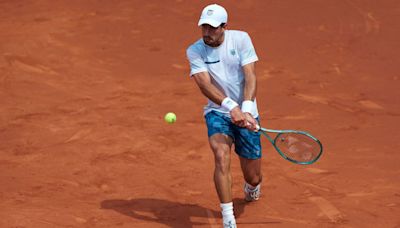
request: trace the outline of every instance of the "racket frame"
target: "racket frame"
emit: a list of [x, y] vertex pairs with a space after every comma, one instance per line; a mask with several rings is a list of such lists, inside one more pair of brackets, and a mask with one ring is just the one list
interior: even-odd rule
[[[317, 161], [320, 157], [322, 155], [323, 149], [322, 143], [315, 137], [309, 133], [308, 132], [293, 130], [277, 130], [264, 128], [260, 127], [259, 130], [268, 140], [273, 146], [278, 153], [285, 159], [293, 163], [303, 165], [308, 165], [313, 163]], [[320, 151], [317, 157], [310, 161], [304, 162], [294, 160], [288, 157], [277, 147], [275, 143], [280, 134], [284, 134], [285, 133], [293, 133], [305, 135], [309, 137], [319, 144], [320, 148]], [[269, 135], [267, 134], [268, 132], [277, 134], [274, 139]]]

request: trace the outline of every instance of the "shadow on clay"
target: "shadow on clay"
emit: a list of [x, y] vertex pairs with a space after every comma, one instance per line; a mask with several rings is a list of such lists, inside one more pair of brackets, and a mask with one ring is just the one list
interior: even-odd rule
[[[180, 203], [162, 199], [139, 198], [137, 199], [126, 200], [120, 199], [115, 199], [105, 200], [101, 202], [101, 208], [106, 209], [113, 210], [123, 215], [131, 217], [138, 220], [161, 223], [170, 227], [190, 227], [202, 225], [211, 225], [209, 224], [219, 225], [221, 214], [219, 210], [218, 211], [194, 204]], [[237, 198], [233, 200], [235, 207], [235, 214], [238, 219], [244, 211], [246, 203], [241, 199]]]

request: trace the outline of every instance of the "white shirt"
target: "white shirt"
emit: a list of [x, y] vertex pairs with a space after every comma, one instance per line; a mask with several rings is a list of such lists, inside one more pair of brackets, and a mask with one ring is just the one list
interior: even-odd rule
[[[190, 46], [187, 50], [187, 57], [190, 63], [191, 71], [190, 76], [202, 72], [207, 72], [210, 74], [212, 83], [226, 95], [235, 101], [240, 105], [243, 101], [244, 83], [244, 75], [242, 66], [254, 62], [258, 60], [254, 47], [249, 36], [246, 32], [233, 30], [225, 30], [224, 41], [219, 47], [213, 47], [206, 45], [202, 39], [200, 39]], [[213, 110], [223, 113], [229, 116], [229, 110], [226, 109], [208, 99], [208, 103], [204, 108], [204, 115]], [[254, 118], [258, 117], [258, 111], [256, 101], [254, 100], [255, 103], [253, 112], [251, 113]]]

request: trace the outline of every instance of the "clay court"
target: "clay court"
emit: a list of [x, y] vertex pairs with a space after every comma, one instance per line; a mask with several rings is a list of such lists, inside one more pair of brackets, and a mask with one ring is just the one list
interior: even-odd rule
[[[0, 228], [109, 227], [221, 227], [219, 203], [212, 180], [214, 160], [208, 145], [206, 128], [202, 113], [206, 100], [189, 75], [189, 68], [185, 53], [187, 47], [202, 36], [196, 24], [202, 8], [212, 1], [139, 1], [135, 0], [107, 1], [95, 0], [75, 1], [14, 1], [0, 0]], [[243, 199], [243, 181], [237, 156], [233, 156], [232, 168], [235, 211], [239, 227], [400, 227], [400, 139], [398, 130], [400, 126], [400, 2], [395, 0], [275, 0], [216, 1], [224, 6], [229, 14], [228, 29], [246, 30], [251, 36], [260, 60], [257, 64], [258, 91], [257, 96], [262, 126], [270, 128], [307, 130], [319, 138], [324, 146], [324, 154], [317, 163], [307, 166], [295, 165], [283, 159], [264, 138], [263, 145], [263, 174], [262, 198], [257, 202], [246, 204]], [[166, 124], [162, 117], [169, 111], [176, 112], [178, 119], [175, 124]]]

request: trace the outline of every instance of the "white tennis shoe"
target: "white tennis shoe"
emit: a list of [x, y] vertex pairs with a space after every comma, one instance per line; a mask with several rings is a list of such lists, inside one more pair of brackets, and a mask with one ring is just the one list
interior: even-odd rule
[[259, 200], [261, 194], [260, 185], [260, 184], [255, 187], [255, 188], [250, 186], [249, 184], [245, 183], [244, 188], [245, 200], [248, 202], [256, 201]]

